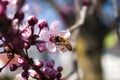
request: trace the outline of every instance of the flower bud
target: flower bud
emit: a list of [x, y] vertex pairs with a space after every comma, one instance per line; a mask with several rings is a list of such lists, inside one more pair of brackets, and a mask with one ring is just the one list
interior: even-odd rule
[[89, 0], [83, 0], [83, 5], [85, 6], [89, 6]]
[[2, 1], [2, 2], [4, 5], [8, 5], [9, 3], [9, 1]]
[[3, 15], [5, 13], [6, 7], [5, 5], [0, 2], [0, 15]]
[[62, 65], [61, 67], [60, 65], [57, 69], [57, 71], [61, 72], [63, 69]]
[[40, 43], [37, 47], [37, 48], [42, 54], [43, 50], [44, 52], [46, 48], [45, 43]]
[[25, 63], [25, 59], [21, 57], [18, 58], [18, 63], [22, 65], [23, 64]]
[[47, 61], [45, 65], [48, 67], [49, 67], [53, 68], [55, 63], [54, 60], [51, 60]]
[[29, 16], [28, 18], [28, 22], [29, 26], [34, 26], [38, 21], [38, 19], [34, 16]]
[[14, 19], [16, 19], [17, 17], [18, 21], [22, 21], [24, 18], [24, 12], [23, 11], [19, 11], [14, 14]]
[[28, 80], [29, 76], [29, 72], [27, 71], [23, 71], [25, 72], [21, 72], [23, 73], [21, 74], [24, 79], [25, 77], [25, 80]]
[[40, 68], [44, 65], [43, 61], [37, 60], [35, 62], [35, 67], [36, 65], [39, 69]]
[[53, 69], [48, 67], [44, 67], [46, 68], [43, 68], [43, 73], [46, 75], [52, 74], [51, 73]]
[[24, 44], [24, 48], [27, 49], [31, 48], [30, 47], [30, 46], [26, 41]]
[[39, 20], [38, 22], [38, 26], [40, 29], [44, 29], [43, 28], [48, 26], [48, 24], [46, 20]]
[[14, 71], [19, 67], [15, 64], [11, 64], [10, 67], [10, 71]]

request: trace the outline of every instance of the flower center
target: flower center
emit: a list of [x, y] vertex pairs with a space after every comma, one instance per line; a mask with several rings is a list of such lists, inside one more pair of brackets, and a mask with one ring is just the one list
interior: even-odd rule
[[54, 40], [54, 36], [52, 35], [50, 35], [49, 40], [51, 42], [55, 41]]

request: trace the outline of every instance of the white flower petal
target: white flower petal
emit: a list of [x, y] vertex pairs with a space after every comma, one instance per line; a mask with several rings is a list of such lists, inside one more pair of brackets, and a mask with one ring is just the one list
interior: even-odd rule
[[48, 41], [50, 35], [48, 30], [46, 29], [41, 31], [39, 37], [40, 35], [40, 40]]
[[64, 35], [64, 38], [67, 38], [65, 39], [70, 38], [71, 34], [68, 30]]
[[26, 28], [25, 31], [24, 29], [22, 34], [21, 34], [23, 38], [24, 39], [28, 39], [32, 33], [31, 28]]
[[58, 33], [55, 35], [64, 36], [66, 33], [66, 31], [63, 31]]
[[52, 52], [56, 52], [56, 45], [53, 43], [49, 42], [48, 41], [46, 45], [48, 49], [48, 50]]
[[55, 35], [63, 36], [65, 39], [70, 38], [71, 34], [69, 31], [62, 31], [58, 33]]
[[50, 33], [52, 34], [60, 32], [59, 31], [58, 27], [59, 23], [58, 21], [54, 21], [50, 26]]
[[29, 70], [28, 71], [30, 76], [32, 77], [36, 77], [38, 75], [37, 72], [31, 69]]

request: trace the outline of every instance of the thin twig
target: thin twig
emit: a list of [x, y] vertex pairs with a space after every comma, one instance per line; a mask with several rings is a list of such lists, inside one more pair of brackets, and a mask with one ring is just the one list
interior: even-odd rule
[[[77, 20], [75, 24], [71, 26], [68, 30], [71, 32], [72, 32], [76, 29], [80, 27], [78, 26], [81, 26], [84, 22], [86, 14], [87, 8], [88, 7], [83, 5], [82, 10], [80, 7], [80, 2], [79, 1], [81, 0], [75, 0], [75, 4], [76, 12], [76, 20]], [[61, 10], [60, 6], [56, 4], [53, 0], [45, 0], [47, 1], [59, 12]]]
[[88, 6], [83, 6], [81, 10], [79, 12], [79, 18], [77, 22], [69, 28], [69, 31], [72, 32], [76, 29], [80, 28], [80, 26], [84, 23], [86, 15], [87, 7]]
[[80, 0], [75, 0], [75, 4], [74, 2], [75, 7], [75, 11], [76, 15], [75, 13], [76, 17], [76, 22], [80, 19], [80, 15], [79, 14], [81, 9]]
[[10, 58], [12, 59], [9, 59], [7, 63], [2, 67], [1, 66], [2, 69], [6, 67], [12, 60], [14, 58]]
[[26, 56], [28, 56], [28, 52], [26, 48], [25, 50]]
[[[85, 20], [87, 10], [87, 6], [84, 6], [84, 4], [81, 8], [80, 6], [80, 2], [79, 1], [81, 0], [75, 0], [75, 4], [76, 16], [76, 23], [69, 28], [68, 30], [72, 33], [73, 37], [73, 39], [76, 39], [77, 35], [78, 37], [79, 29], [84, 22]], [[77, 72], [78, 68], [77, 69], [77, 70], [74, 68], [74, 72], [73, 70], [66, 78], [68, 78], [66, 79], [71, 78], [69, 77]], [[79, 79], [80, 77], [78, 73], [76, 77]], [[76, 67], [77, 66], [77, 62], [76, 65], [73, 63]], [[72, 44], [75, 45], [75, 42]], [[75, 54], [74, 53], [74, 55], [75, 55]]]

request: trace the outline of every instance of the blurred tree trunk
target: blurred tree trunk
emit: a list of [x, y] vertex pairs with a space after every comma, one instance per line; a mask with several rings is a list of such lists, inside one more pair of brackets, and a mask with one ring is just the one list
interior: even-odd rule
[[87, 42], [82, 38], [81, 37], [77, 38], [77, 40], [76, 45], [77, 43], [76, 48], [77, 55], [78, 59], [77, 57], [78, 61], [78, 65], [80, 69], [81, 68], [83, 72], [83, 80], [102, 80], [102, 72], [100, 60], [101, 60], [101, 54], [97, 53], [99, 52], [97, 50], [94, 55], [92, 55], [88, 56], [87, 53], [87, 44], [88, 46]]
[[104, 45], [103, 47], [103, 42], [105, 35], [111, 30], [103, 24], [99, 18], [100, 17], [102, 17], [99, 10], [100, 6], [97, 6], [95, 10], [92, 15], [87, 15], [84, 23], [80, 29], [80, 33], [78, 37], [77, 36], [76, 45], [76, 51], [78, 60], [78, 64], [79, 68], [81, 68], [83, 71], [83, 80], [103, 80], [102, 69], [101, 64], [101, 60], [102, 52]]

